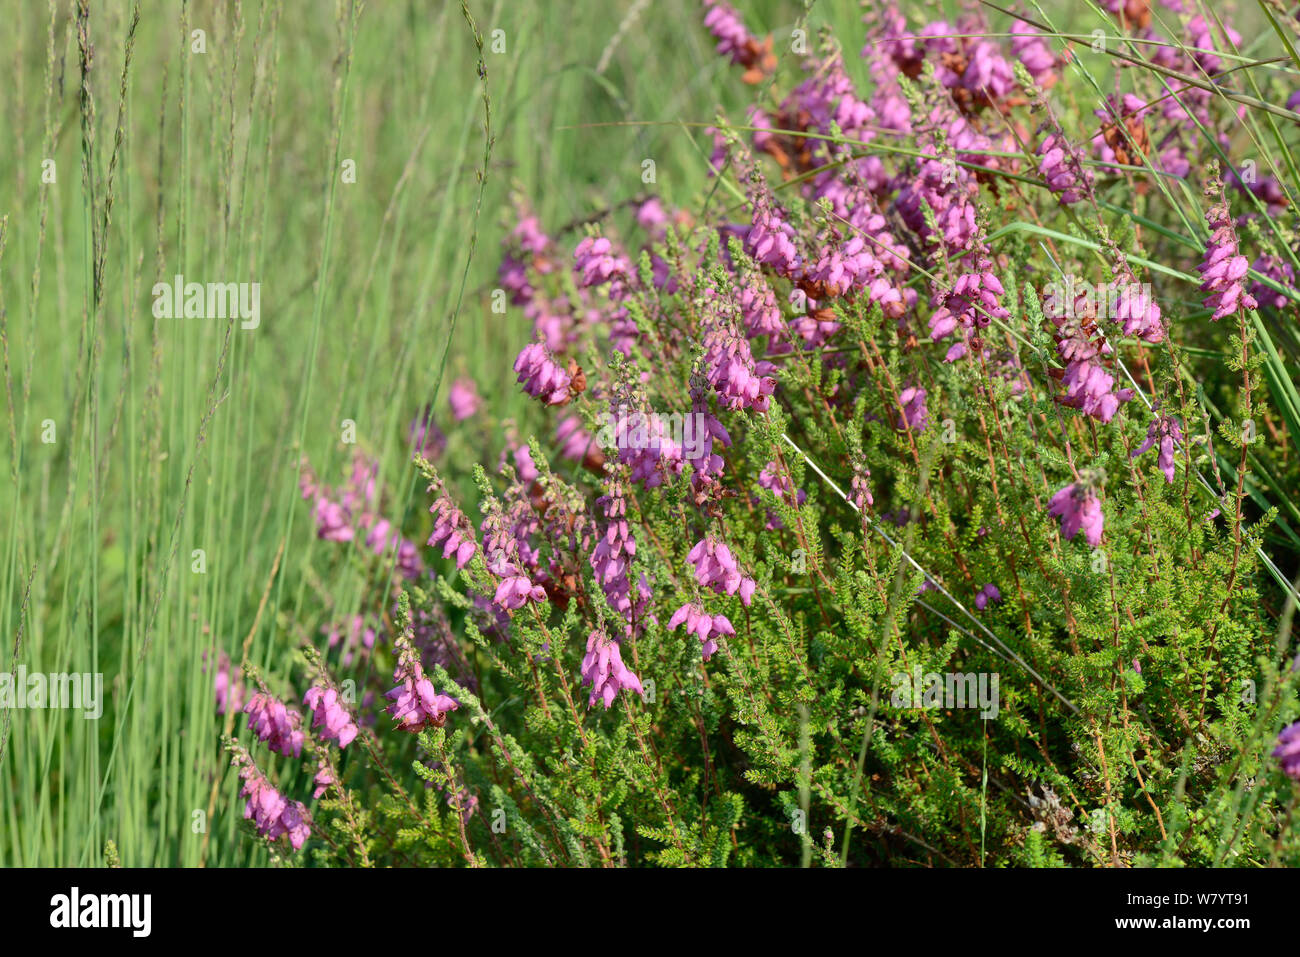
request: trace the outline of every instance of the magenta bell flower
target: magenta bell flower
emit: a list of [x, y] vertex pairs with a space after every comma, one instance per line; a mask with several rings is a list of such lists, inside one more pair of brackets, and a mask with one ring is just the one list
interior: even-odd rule
[[668, 625], [670, 630], [675, 629], [685, 622], [688, 633], [696, 634], [702, 643], [702, 657], [706, 662], [716, 652], [719, 646], [714, 636], [735, 636], [734, 627], [724, 615], [710, 615], [698, 605], [689, 602], [681, 606], [670, 619]]
[[695, 567], [695, 576], [698, 583], [719, 593], [734, 595], [738, 593], [744, 606], [749, 607], [756, 587], [756, 581], [743, 575], [736, 560], [727, 546], [707, 536], [694, 546], [688, 556], [688, 561]]
[[568, 401], [571, 379], [568, 372], [557, 363], [549, 351], [541, 343], [533, 342], [523, 348], [516, 359], [513, 367], [517, 374], [517, 381], [522, 384], [526, 393], [550, 405], [561, 405]]
[[1157, 442], [1159, 443], [1158, 466], [1165, 476], [1168, 483], [1173, 483], [1175, 471], [1175, 443], [1183, 441], [1184, 437], [1178, 420], [1172, 416], [1158, 415], [1150, 424], [1145, 441], [1130, 456], [1135, 458], [1151, 449]]
[[1283, 771], [1294, 780], [1300, 781], [1300, 721], [1291, 724], [1281, 731], [1278, 737], [1278, 744], [1271, 754], [1280, 761]]
[[248, 726], [261, 741], [265, 742], [270, 750], [286, 756], [300, 757], [305, 734], [300, 730], [301, 716], [296, 710], [288, 708], [283, 702], [259, 690], [245, 705], [243, 711], [249, 715]]
[[1100, 543], [1103, 529], [1104, 519], [1099, 499], [1088, 484], [1072, 483], [1059, 490], [1050, 501], [1049, 515], [1061, 518], [1062, 532], [1067, 539], [1072, 539], [1082, 530], [1089, 545], [1095, 547]]
[[592, 630], [587, 643], [587, 651], [581, 666], [583, 683], [592, 685], [588, 706], [593, 707], [598, 698], [602, 699], [606, 710], [610, 707], [620, 690], [630, 690], [644, 696], [644, 690], [638, 677], [626, 667], [621, 658], [619, 642], [611, 639], [601, 630]]
[[341, 750], [358, 735], [358, 728], [343, 705], [336, 689], [314, 686], [304, 695], [304, 702], [314, 714], [313, 728], [322, 728], [320, 735], [323, 740], [336, 740]]

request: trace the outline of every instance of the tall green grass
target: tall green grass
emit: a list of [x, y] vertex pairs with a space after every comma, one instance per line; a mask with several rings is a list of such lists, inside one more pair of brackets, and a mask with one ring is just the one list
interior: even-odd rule
[[[475, 3], [497, 140], [483, 188], [478, 256], [468, 257], [484, 149], [484, 111], [473, 38], [455, 3], [139, 3], [132, 2], [17, 4], [0, 44], [14, 84], [0, 111], [0, 335], [3, 339], [5, 425], [0, 503], [0, 620], [4, 667], [104, 673], [106, 708], [97, 722], [70, 710], [9, 710], [0, 726], [0, 864], [98, 864], [111, 838], [124, 864], [231, 865], [266, 859], [237, 833], [243, 807], [222, 755], [205, 658], [243, 650], [271, 677], [285, 673], [293, 637], [317, 626], [297, 614], [308, 600], [347, 614], [361, 602], [362, 578], [323, 582], [312, 571], [317, 545], [295, 482], [300, 454], [330, 481], [351, 452], [340, 440], [342, 419], [355, 420], [359, 445], [382, 459], [385, 482], [409, 495], [409, 510], [426, 507], [406, 461], [406, 424], [432, 395], [445, 345], [448, 377], [470, 374], [503, 416], [520, 414], [509, 366], [529, 327], [519, 314], [491, 314], [497, 246], [516, 186], [550, 223], [580, 219], [604, 204], [652, 189], [684, 202], [704, 180], [696, 146], [671, 121], [711, 118], [726, 66], [715, 58], [690, 0], [643, 5], [624, 27], [602, 2], [567, 3], [563, 18], [539, 4]], [[150, 287], [178, 273], [195, 282], [261, 282], [261, 328], [216, 319], [153, 319]], [[659, 183], [641, 184], [641, 159], [656, 159]], [[483, 449], [454, 438], [448, 454], [478, 456]], [[341, 161], [355, 160], [356, 184], [342, 182]], [[205, 30], [206, 53], [192, 53], [192, 30]], [[56, 182], [42, 183], [43, 159], [55, 160]], [[41, 442], [44, 421], [53, 419], [55, 442]], [[505, 53], [492, 52], [496, 29], [504, 30]], [[467, 268], [454, 339], [447, 341]], [[194, 572], [196, 549], [205, 552], [206, 573]]]

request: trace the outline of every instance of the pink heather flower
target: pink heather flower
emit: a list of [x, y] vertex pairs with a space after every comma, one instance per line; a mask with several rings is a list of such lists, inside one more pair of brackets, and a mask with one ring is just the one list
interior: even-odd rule
[[1149, 291], [1149, 287], [1140, 284], [1122, 256], [1116, 256], [1116, 274], [1114, 282], [1117, 287], [1117, 294], [1114, 298], [1112, 319], [1121, 324], [1125, 335], [1136, 336], [1152, 343], [1163, 341], [1165, 334], [1161, 310], [1153, 295]]
[[662, 237], [669, 219], [661, 201], [656, 197], [651, 197], [638, 206], [636, 212], [636, 220], [639, 227], [647, 233], [656, 238]]
[[338, 782], [332, 771], [329, 763], [324, 754], [318, 754], [317, 763], [317, 771], [313, 779], [314, 786], [313, 799], [320, 799], [330, 787]]
[[[1187, 23], [1186, 30], [1189, 38], [1187, 46], [1192, 49], [1191, 56], [1210, 77], [1222, 70], [1222, 59], [1211, 51], [1216, 50], [1215, 33], [1202, 15], [1198, 14]], [[1239, 47], [1242, 41], [1242, 36], [1224, 21], [1223, 28], [1232, 47]]]
[[398, 730], [416, 732], [430, 725], [440, 727], [445, 724], [447, 713], [458, 708], [459, 702], [447, 695], [438, 694], [424, 673], [418, 652], [407, 635], [399, 633], [394, 642], [398, 655], [394, 676], [397, 686], [383, 695], [392, 702], [386, 711], [398, 721]]
[[650, 596], [648, 587], [639, 581], [634, 591], [630, 574], [630, 563], [636, 552], [636, 543], [627, 520], [627, 506], [622, 481], [613, 481], [608, 484], [606, 494], [597, 499], [596, 504], [603, 512], [608, 523], [589, 558], [589, 563], [609, 605], [625, 618], [628, 634], [643, 615]]
[[465, 516], [456, 507], [440, 484], [429, 485], [428, 492], [439, 491], [439, 496], [429, 510], [435, 517], [435, 524], [427, 544], [431, 547], [442, 546], [444, 559], [454, 556], [458, 570], [464, 567], [473, 556], [477, 548], [473, 530]]
[[503, 552], [497, 552], [494, 558], [489, 564], [489, 569], [501, 578], [492, 601], [503, 609], [517, 610], [530, 601], [540, 603], [547, 600], [545, 589], [540, 585], [535, 585], [530, 579], [517, 565], [508, 560]]
[[248, 702], [242, 711], [249, 715], [248, 726], [261, 741], [265, 742], [270, 750], [286, 756], [300, 757], [305, 734], [300, 730], [301, 716], [296, 710], [288, 708], [283, 702], [259, 690]]
[[[802, 506], [806, 499], [806, 493], [801, 489], [795, 490], [791, 478], [781, 472], [779, 464], [775, 461], [768, 461], [760, 473], [758, 479], [758, 485], [774, 494], [778, 501], [793, 507]], [[784, 527], [779, 517], [769, 509], [766, 529], [775, 530]]]
[[940, 293], [942, 306], [933, 313], [929, 322], [932, 340], [939, 341], [959, 330], [959, 340], [946, 352], [945, 361], [955, 361], [967, 354], [969, 340], [979, 330], [987, 326], [993, 318], [1006, 319], [1011, 314], [1002, 306], [998, 297], [1004, 294], [1005, 290], [997, 276], [992, 271], [992, 264], [985, 255], [975, 257], [976, 271], [964, 273], [958, 277], [950, 293]]
[[786, 323], [773, 290], [758, 272], [745, 269], [737, 284], [738, 300], [746, 336], [751, 338], [767, 337], [767, 351], [772, 352], [778, 346], [778, 337], [786, 330]]
[[1272, 756], [1279, 759], [1283, 771], [1293, 780], [1300, 781], [1300, 721], [1289, 725], [1279, 733], [1277, 745], [1273, 751]]
[[217, 667], [214, 676], [214, 689], [216, 700], [216, 714], [225, 715], [228, 709], [237, 712], [243, 709], [245, 690], [242, 680], [242, 669], [237, 667], [232, 671], [232, 663], [228, 654], [223, 651], [219, 654]]
[[325, 540], [341, 542], [351, 541], [354, 536], [350, 514], [338, 503], [321, 496], [316, 501], [314, 512], [318, 537]]
[[1221, 181], [1216, 176], [1206, 188], [1206, 194], [1217, 198], [1205, 215], [1212, 231], [1203, 260], [1197, 267], [1203, 278], [1201, 289], [1210, 293], [1204, 304], [1214, 311], [1210, 320], [1215, 321], [1243, 310], [1255, 309], [1258, 304], [1254, 297], [1246, 291], [1243, 280], [1249, 268], [1249, 261], [1239, 253], [1237, 236]]
[[744, 249], [755, 261], [770, 266], [780, 275], [793, 276], [797, 273], [801, 263], [799, 255], [794, 243], [795, 231], [775, 205], [762, 179], [756, 175], [755, 187], [751, 190], [751, 202], [753, 209], [751, 224], [744, 237]]
[[294, 850], [301, 849], [310, 834], [310, 818], [306, 808], [302, 803], [285, 799], [258, 769], [246, 752], [242, 748], [237, 751], [233, 765], [240, 767], [239, 776], [243, 782], [240, 793], [246, 800], [243, 818], [252, 820], [259, 834], [266, 839], [273, 842], [286, 835]]
[[1068, 302], [1045, 302], [1045, 309], [1054, 324], [1058, 352], [1067, 365], [1061, 380], [1066, 389], [1065, 395], [1057, 399], [1063, 404], [1078, 409], [1104, 423], [1108, 423], [1123, 402], [1131, 400], [1135, 394], [1132, 389], [1114, 389], [1115, 380], [1103, 364], [1103, 357], [1114, 352], [1099, 330], [1093, 330], [1084, 318], [1091, 313], [1085, 299], [1074, 297]]
[[900, 429], [910, 428], [922, 432], [928, 424], [929, 419], [926, 404], [926, 390], [911, 386], [901, 392], [899, 398], [902, 413], [896, 425]]
[[974, 604], [978, 610], [984, 610], [990, 602], [999, 603], [1002, 601], [1002, 596], [998, 588], [993, 583], [987, 583], [976, 596], [974, 600]]
[[738, 593], [744, 606], [749, 607], [756, 587], [756, 581], [742, 574], [736, 560], [726, 545], [709, 536], [697, 543], [688, 554], [688, 562], [694, 566], [696, 581], [702, 586], [709, 587], [719, 593], [734, 595]]
[[1092, 188], [1093, 176], [1091, 169], [1083, 166], [1076, 151], [1057, 133], [1053, 132], [1043, 140], [1037, 151], [1039, 158], [1039, 172], [1052, 192], [1058, 195], [1062, 204], [1069, 205], [1079, 202], [1089, 194]]
[[718, 40], [716, 51], [719, 55], [731, 57], [732, 62], [739, 65], [745, 63], [751, 41], [751, 36], [737, 11], [729, 5], [711, 0], [705, 0], [705, 4], [708, 8], [703, 21], [704, 25]]
[[775, 68], [775, 58], [772, 52], [772, 41], [770, 36], [762, 41], [748, 31], [736, 9], [718, 0], [703, 0], [706, 11], [703, 23], [718, 41], [715, 49], [718, 54], [729, 58], [733, 64], [745, 67], [746, 71], [742, 78], [746, 83], [756, 83]]
[[850, 493], [850, 499], [857, 507], [860, 513], [864, 513], [875, 504], [869, 487], [868, 480], [871, 472], [864, 466], [856, 466], [851, 480]]
[[459, 422], [471, 417], [481, 408], [481, 400], [476, 390], [473, 380], [468, 378], [460, 378], [453, 383], [449, 391], [448, 400], [454, 420]]
[[408, 541], [397, 532], [388, 520], [367, 514], [362, 516], [361, 525], [369, 529], [364, 542], [376, 556], [385, 557], [395, 554], [395, 567], [403, 577], [412, 580], [420, 577], [424, 571], [424, 567], [415, 544]]
[[1178, 420], [1171, 416], [1160, 414], [1151, 422], [1145, 440], [1130, 456], [1134, 458], [1146, 452], [1159, 442], [1158, 466], [1165, 476], [1168, 483], [1173, 483], [1175, 471], [1175, 443], [1183, 441], [1184, 437]]
[[1066, 539], [1072, 539], [1082, 530], [1089, 545], [1095, 547], [1100, 543], [1104, 520], [1100, 502], [1090, 485], [1086, 484], [1072, 483], [1059, 490], [1050, 500], [1049, 515], [1061, 518], [1062, 533]]
[[623, 664], [618, 642], [609, 638], [602, 630], [596, 629], [591, 632], [587, 644], [587, 649], [581, 668], [583, 683], [592, 685], [588, 706], [593, 707], [599, 697], [607, 711], [620, 690], [630, 690], [644, 696], [644, 690], [638, 677]]
[[590, 461], [592, 464], [603, 463], [603, 453], [595, 437], [588, 432], [579, 416], [569, 415], [560, 420], [555, 431], [555, 438], [560, 447], [561, 455], [569, 460], [581, 463]]
[[551, 405], [562, 405], [568, 401], [571, 379], [567, 371], [559, 365], [549, 351], [541, 343], [533, 342], [523, 348], [516, 359], [513, 367], [517, 374], [517, 381], [522, 384], [526, 393]]
[[961, 87], [987, 100], [994, 101], [1005, 97], [1016, 86], [1011, 66], [1001, 54], [999, 45], [987, 39], [977, 39], [969, 42], [967, 52], [967, 66], [961, 78]]
[[771, 374], [775, 369], [772, 363], [754, 359], [749, 343], [726, 317], [718, 316], [710, 325], [704, 336], [708, 379], [726, 407], [733, 410], [747, 408], [764, 413], [768, 408], [777, 383]]
[[327, 636], [327, 647], [332, 649], [341, 645], [343, 649], [340, 658], [340, 664], [345, 668], [351, 666], [358, 644], [362, 660], [373, 650], [376, 638], [376, 631], [366, 623], [362, 615], [355, 615], [344, 624], [322, 626], [321, 632]]
[[681, 606], [669, 620], [668, 629], [673, 630], [685, 623], [687, 632], [696, 635], [702, 643], [702, 659], [708, 661], [719, 647], [716, 636], [735, 636], [735, 630], [729, 620], [721, 614], [711, 616], [698, 605], [690, 603]]
[[313, 713], [314, 719], [312, 727], [322, 729], [320, 734], [323, 741], [336, 740], [340, 749], [344, 748], [358, 735], [358, 728], [343, 705], [336, 689], [316, 685], [309, 689], [304, 698], [304, 702]]
[[[1262, 253], [1251, 265], [1251, 269], [1271, 279], [1287, 289], [1294, 289], [1296, 285], [1295, 271], [1291, 264], [1277, 256]], [[1280, 310], [1294, 301], [1288, 296], [1279, 292], [1259, 281], [1254, 281], [1250, 288], [1250, 293], [1260, 304]]]
[[[624, 256], [614, 253], [611, 241], [604, 237], [588, 236], [579, 242], [574, 254], [575, 263], [574, 270], [579, 278], [579, 285], [584, 288], [612, 283], [621, 291], [620, 284], [627, 279], [631, 272], [631, 262]], [[611, 295], [615, 294], [615, 289], [611, 289]]]
[[1010, 44], [1012, 57], [1022, 63], [1040, 88], [1047, 89], [1054, 85], [1058, 78], [1055, 72], [1057, 64], [1056, 57], [1038, 29], [1022, 21], [1016, 20], [1013, 24], [1011, 30], [1012, 35]]

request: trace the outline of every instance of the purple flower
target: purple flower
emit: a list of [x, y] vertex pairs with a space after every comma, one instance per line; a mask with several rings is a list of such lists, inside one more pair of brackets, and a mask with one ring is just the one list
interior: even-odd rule
[[734, 410], [746, 408], [764, 413], [768, 408], [777, 383], [771, 374], [776, 369], [770, 362], [754, 360], [749, 342], [740, 333], [728, 316], [719, 311], [711, 319], [704, 337], [708, 379], [727, 408]]
[[246, 752], [242, 748], [236, 751], [234, 765], [240, 767], [239, 776], [243, 782], [240, 793], [246, 800], [243, 818], [252, 820], [259, 834], [270, 842], [287, 835], [294, 850], [300, 850], [310, 834], [310, 818], [306, 808], [302, 803], [285, 799], [258, 769]]
[[1039, 87], [1046, 89], [1054, 85], [1057, 79], [1055, 69], [1057, 64], [1056, 57], [1038, 29], [1022, 21], [1014, 21], [1011, 31], [1012, 35], [1010, 45], [1013, 58], [1020, 61], [1025, 67]]
[[1082, 530], [1089, 545], [1095, 547], [1101, 542], [1104, 520], [1100, 502], [1090, 484], [1071, 483], [1060, 490], [1050, 500], [1049, 515], [1061, 518], [1062, 534], [1068, 539], [1073, 539]]
[[313, 778], [314, 789], [313, 794], [313, 799], [319, 799], [325, 794], [329, 787], [337, 783], [337, 780], [324, 753], [319, 753], [317, 760], [317, 771]]
[[336, 740], [341, 750], [358, 735], [358, 729], [348, 712], [343, 706], [336, 689], [315, 685], [304, 695], [304, 702], [313, 713], [314, 719], [312, 727], [322, 729], [320, 734], [323, 741]]
[[1178, 420], [1171, 416], [1160, 414], [1150, 423], [1145, 440], [1130, 456], [1134, 458], [1146, 452], [1159, 442], [1158, 466], [1165, 476], [1168, 483], [1173, 483], [1175, 471], [1175, 443], [1183, 441], [1184, 437]]
[[458, 708], [459, 703], [449, 695], [438, 694], [424, 673], [418, 652], [406, 634], [396, 636], [394, 644], [399, 654], [393, 676], [398, 685], [383, 696], [393, 702], [387, 709], [388, 713], [398, 721], [397, 729], [414, 732], [431, 725], [441, 727], [445, 724], [447, 713]]
[[[1261, 254], [1251, 265], [1251, 269], [1271, 279], [1287, 289], [1294, 289], [1296, 285], [1296, 278], [1293, 266], [1282, 258], [1269, 254]], [[1259, 281], [1254, 281], [1250, 288], [1250, 293], [1260, 304], [1277, 309], [1281, 309], [1294, 301], [1290, 297], [1279, 292]]]
[[928, 424], [928, 411], [926, 405], [926, 390], [911, 386], [900, 392], [899, 403], [902, 413], [897, 423], [899, 429], [913, 429], [922, 432]]
[[749, 608], [756, 585], [755, 580], [743, 575], [736, 560], [726, 545], [709, 536], [697, 543], [688, 554], [688, 562], [694, 566], [696, 580], [701, 586], [710, 587], [716, 592], [735, 596], [738, 592], [743, 604]]
[[642, 580], [634, 587], [629, 573], [631, 560], [636, 553], [636, 543], [627, 520], [627, 507], [622, 481], [612, 481], [607, 487], [607, 493], [598, 499], [595, 505], [603, 510], [607, 524], [588, 561], [609, 605], [625, 618], [627, 634], [631, 632], [636, 622], [642, 618], [651, 593]]
[[1205, 302], [1206, 307], [1214, 310], [1210, 320], [1215, 321], [1243, 310], [1255, 309], [1258, 301], [1245, 289], [1243, 280], [1250, 265], [1245, 256], [1240, 255], [1235, 227], [1231, 217], [1222, 182], [1215, 177], [1206, 188], [1207, 195], [1217, 198], [1205, 215], [1212, 232], [1202, 262], [1197, 267], [1203, 278], [1201, 289], [1210, 293]]
[[249, 715], [248, 726], [261, 741], [265, 742], [270, 750], [286, 756], [300, 757], [305, 734], [300, 730], [301, 716], [296, 710], [288, 708], [284, 703], [260, 690], [248, 702], [242, 711]]
[[[806, 493], [801, 489], [796, 490], [790, 477], [782, 472], [777, 461], [768, 461], [760, 473], [758, 479], [759, 486], [773, 493], [778, 501], [792, 507], [802, 506], [806, 499]], [[769, 509], [767, 513], [766, 529], [775, 530], [784, 527], [779, 517]]]
[[492, 601], [503, 609], [517, 610], [530, 601], [540, 603], [547, 600], [545, 589], [540, 585], [535, 585], [531, 580], [518, 566], [507, 559], [503, 552], [498, 552], [489, 566], [490, 571], [501, 577]]
[[974, 600], [974, 604], [978, 610], [984, 610], [990, 602], [999, 603], [1002, 601], [1002, 596], [998, 588], [993, 583], [987, 583], [976, 596]]
[[620, 690], [630, 690], [644, 696], [644, 690], [639, 679], [622, 661], [619, 643], [612, 639], [599, 629], [591, 631], [587, 644], [587, 649], [581, 668], [583, 683], [592, 685], [588, 706], [593, 707], [598, 698], [602, 699], [606, 711], [610, 706]]
[[1092, 171], [1081, 164], [1078, 154], [1058, 133], [1051, 133], [1039, 146], [1037, 154], [1040, 158], [1039, 171], [1051, 191], [1059, 196], [1061, 204], [1069, 205], [1081, 201], [1091, 192], [1093, 180]]
[[798, 271], [801, 261], [794, 243], [795, 231], [775, 204], [761, 178], [756, 174], [756, 185], [751, 191], [751, 202], [753, 206], [751, 225], [745, 235], [744, 242], [745, 251], [757, 262], [770, 266], [779, 274], [793, 277]]
[[452, 411], [453, 418], [458, 422], [471, 417], [481, 408], [481, 400], [476, 390], [473, 380], [466, 378], [460, 378], [453, 383], [449, 392], [448, 401]]
[[668, 627], [671, 631], [685, 623], [687, 632], [696, 635], [702, 643], [702, 659], [708, 661], [719, 647], [715, 636], [735, 636], [735, 631], [729, 620], [723, 615], [710, 615], [697, 604], [688, 603], [681, 606], [669, 620]]
[[622, 289], [621, 285], [631, 273], [631, 264], [626, 257], [614, 253], [612, 244], [608, 238], [588, 236], [581, 240], [576, 248], [574, 256], [575, 264], [574, 269], [579, 278], [579, 285], [584, 288], [612, 283], [611, 296]]
[[435, 524], [427, 544], [431, 547], [443, 546], [443, 558], [455, 557], [457, 568], [462, 569], [473, 556], [477, 548], [472, 528], [465, 517], [455, 506], [439, 483], [428, 487], [428, 491], [432, 492], [436, 490], [441, 493], [429, 510], [435, 517]]
[[517, 381], [522, 384], [527, 395], [541, 399], [548, 405], [562, 405], [568, 401], [571, 381], [569, 373], [559, 365], [546, 347], [534, 341], [523, 348], [516, 359], [513, 367], [517, 374]]
[[237, 667], [232, 671], [232, 663], [228, 654], [223, 651], [219, 654], [217, 667], [214, 676], [214, 689], [216, 700], [216, 714], [225, 715], [228, 710], [241, 712], [244, 702], [245, 688], [242, 681], [242, 669]]
[[1300, 781], [1300, 722], [1296, 722], [1289, 725], [1278, 734], [1278, 744], [1272, 753], [1273, 757], [1278, 758], [1285, 773], [1294, 780]]

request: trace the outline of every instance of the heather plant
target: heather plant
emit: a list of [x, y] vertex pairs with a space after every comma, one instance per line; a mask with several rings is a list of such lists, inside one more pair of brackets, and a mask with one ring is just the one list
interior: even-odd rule
[[[208, 803], [247, 820], [219, 840], [285, 866], [1289, 866], [1299, 864], [1300, 729], [1292, 635], [1300, 543], [1295, 255], [1295, 12], [1209, 7], [1182, 1], [1107, 3], [1081, 10], [961, 4], [944, 20], [904, 5], [865, 5], [852, 22], [784, 8], [760, 29], [748, 10], [704, 0], [691, 27], [716, 50], [719, 109], [675, 131], [698, 153], [690, 189], [643, 171], [639, 185], [576, 216], [547, 218], [543, 185], [516, 182], [501, 207], [499, 266], [481, 294], [515, 322], [478, 378], [447, 363], [498, 149], [491, 35], [462, 7], [476, 55], [483, 137], [464, 272], [453, 277], [448, 338], [418, 344], [431, 368], [428, 393], [394, 393], [386, 439], [295, 448], [285, 551], [299, 595], [291, 602], [271, 571], [250, 634], [214, 634], [205, 648], [190, 747], [222, 755]], [[264, 613], [275, 634], [251, 652]]]

